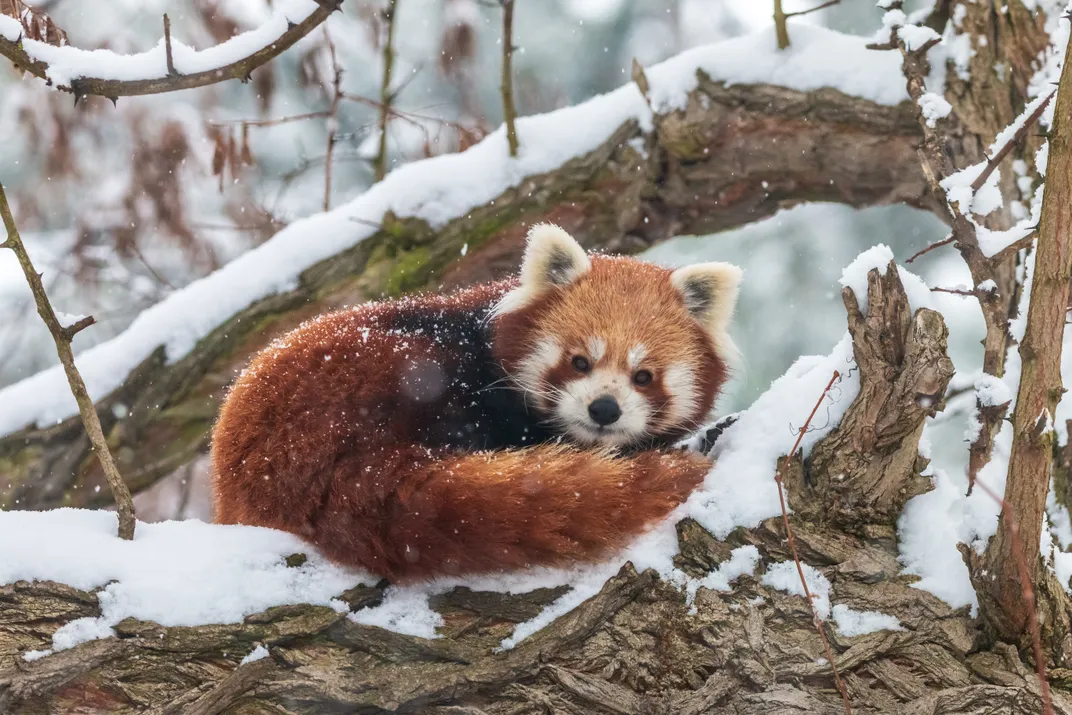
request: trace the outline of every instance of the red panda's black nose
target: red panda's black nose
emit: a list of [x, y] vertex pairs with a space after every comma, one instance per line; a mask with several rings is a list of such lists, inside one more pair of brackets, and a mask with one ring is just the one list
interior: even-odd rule
[[588, 411], [592, 419], [601, 426], [606, 426], [615, 423], [621, 417], [621, 410], [618, 404], [614, 398], [609, 396], [603, 396], [593, 401], [588, 407]]

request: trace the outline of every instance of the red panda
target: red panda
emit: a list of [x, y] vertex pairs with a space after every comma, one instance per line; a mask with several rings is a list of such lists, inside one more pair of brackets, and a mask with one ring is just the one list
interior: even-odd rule
[[726, 334], [742, 273], [734, 265], [711, 263], [670, 270], [635, 259], [587, 254], [573, 238], [556, 226], [538, 225], [530, 231], [519, 278], [467, 288], [448, 296], [428, 295], [357, 306], [308, 321], [259, 353], [229, 391], [213, 433], [212, 452], [217, 522], [280, 528], [310, 541], [332, 560], [380, 574], [393, 582], [595, 560], [619, 548], [686, 499], [711, 468], [704, 455], [672, 449], [674, 442], [702, 425], [726, 377], [732, 344]]

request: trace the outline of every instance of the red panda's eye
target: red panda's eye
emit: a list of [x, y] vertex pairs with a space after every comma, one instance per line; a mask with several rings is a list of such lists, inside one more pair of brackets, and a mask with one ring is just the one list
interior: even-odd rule
[[646, 386], [652, 382], [653, 376], [651, 372], [646, 370], [639, 370], [634, 374], [633, 379], [634, 383], [639, 386]]
[[589, 361], [584, 356], [575, 356], [572, 360], [572, 367], [579, 372], [585, 373], [589, 371], [590, 367]]

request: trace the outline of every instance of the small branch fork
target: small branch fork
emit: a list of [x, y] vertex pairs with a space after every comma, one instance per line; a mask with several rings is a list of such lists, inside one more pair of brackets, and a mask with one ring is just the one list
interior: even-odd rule
[[[212, 85], [228, 79], [246, 80], [254, 70], [272, 60], [309, 34], [334, 12], [341, 9], [342, 0], [316, 0], [318, 7], [301, 23], [290, 23], [287, 30], [275, 40], [244, 57], [224, 66], [190, 74], [179, 74], [175, 70], [170, 48], [170, 22], [165, 16], [165, 46], [168, 62], [168, 76], [149, 79], [119, 80], [90, 77], [80, 77], [72, 80], [69, 85], [58, 85], [58, 89], [75, 94], [75, 103], [90, 95], [110, 98], [114, 101], [121, 96], [134, 96], [164, 93]], [[32, 56], [25, 48], [21, 40], [12, 41], [0, 36], [0, 55], [11, 61], [16, 68], [30, 73], [51, 85], [48, 75], [48, 63]]]
[[510, 156], [516, 158], [519, 144], [515, 127], [516, 111], [513, 93], [512, 74], [512, 58], [514, 50], [513, 41], [513, 20], [515, 0], [501, 0], [503, 11], [503, 19], [502, 40], [503, 48], [501, 89], [504, 120]]
[[783, 4], [782, 0], [774, 0], [774, 11], [773, 16], [776, 32], [776, 36], [779, 50], [787, 49], [790, 45], [790, 41], [786, 21], [789, 18], [807, 15], [835, 5], [840, 4], [841, 0], [828, 0], [816, 6], [803, 10], [786, 13], [783, 9]]
[[[814, 623], [824, 646], [826, 657], [832, 669], [834, 678], [842, 698], [846, 715], [852, 715], [851, 706], [846, 688], [841, 678], [827, 638], [823, 630], [823, 621], [819, 616], [814, 603], [814, 598], [809, 589], [798, 552], [788, 516], [781, 469], [775, 472], [775, 480], [777, 484], [782, 515], [788, 542], [806, 598], [812, 611]], [[789, 454], [790, 458], [797, 453], [804, 435], [808, 432], [809, 427], [815, 415], [835, 383], [840, 377], [840, 373], [835, 369], [830, 380], [824, 389], [804, 424], [797, 434], [797, 438]]]
[[41, 274], [36, 271], [21, 239], [2, 185], [0, 185], [0, 214], [7, 232], [7, 238], [0, 246], [14, 251], [33, 294], [39, 314], [50, 331], [73, 394], [77, 402], [83, 423], [97, 457], [100, 462], [116, 502], [118, 521], [118, 533], [120, 538], [128, 540], [133, 538], [135, 526], [135, 516], [131, 494], [112, 457], [96, 410], [74, 361], [71, 341], [78, 332], [94, 324], [94, 317], [85, 317], [68, 326], [62, 326], [48, 298], [41, 280]]
[[383, 55], [383, 72], [380, 93], [379, 145], [378, 150], [374, 163], [374, 173], [376, 182], [382, 180], [387, 172], [387, 130], [390, 117], [393, 97], [390, 87], [394, 56], [393, 40], [398, 0], [388, 0], [388, 4], [383, 13], [386, 24], [386, 37]]

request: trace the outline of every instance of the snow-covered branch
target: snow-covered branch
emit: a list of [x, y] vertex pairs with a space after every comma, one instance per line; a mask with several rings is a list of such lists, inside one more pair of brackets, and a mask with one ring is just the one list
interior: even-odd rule
[[82, 50], [69, 45], [59, 46], [28, 37], [21, 21], [0, 13], [0, 54], [10, 60], [16, 68], [27, 72], [62, 90], [75, 94], [75, 101], [90, 95], [110, 98], [163, 93], [206, 86], [230, 79], [248, 80], [252, 72], [285, 51], [320, 25], [335, 11], [341, 9], [342, 0], [287, 0], [277, 5], [269, 20], [257, 28], [236, 36], [214, 47], [200, 51], [170, 39], [170, 31], [152, 50], [132, 55], [123, 55], [107, 50]]
[[[311, 313], [346, 303], [426, 288], [448, 288], [499, 277], [517, 268], [526, 226], [542, 220], [558, 222], [593, 247], [632, 253], [674, 235], [710, 233], [769, 217], [781, 207], [812, 199], [860, 206], [900, 202], [928, 208], [934, 205], [917, 158], [919, 130], [905, 95], [897, 53], [867, 51], [864, 41], [815, 27], [796, 27], [792, 49], [776, 53], [770, 31], [692, 50], [647, 70], [648, 99], [632, 83], [582, 104], [548, 114], [518, 118], [519, 157], [510, 159], [502, 129], [463, 153], [414, 162], [395, 171], [364, 194], [330, 212], [293, 223], [268, 242], [147, 311], [123, 334], [78, 356], [132, 488], [141, 489], [203, 451], [222, 391], [253, 350]], [[57, 503], [100, 504], [107, 498], [93, 490], [100, 483], [86, 452], [70, 419], [74, 407], [57, 371], [47, 371], [1, 391], [0, 460], [10, 459], [9, 484], [0, 484], [0, 505], [38, 508]]]

